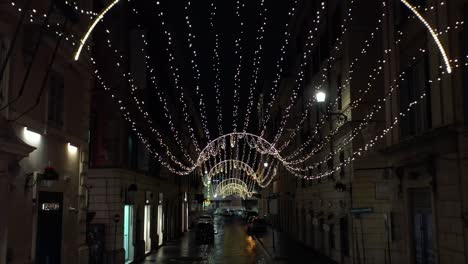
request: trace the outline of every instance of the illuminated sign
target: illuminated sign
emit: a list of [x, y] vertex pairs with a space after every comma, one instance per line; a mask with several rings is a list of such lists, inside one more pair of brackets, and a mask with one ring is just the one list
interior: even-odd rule
[[56, 211], [60, 209], [60, 204], [58, 203], [42, 203], [41, 205], [41, 209], [44, 211]]

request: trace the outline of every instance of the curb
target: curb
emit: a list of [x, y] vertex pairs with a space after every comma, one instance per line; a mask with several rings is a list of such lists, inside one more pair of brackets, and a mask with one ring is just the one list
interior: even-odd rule
[[258, 241], [261, 246], [262, 250], [265, 252], [268, 257], [274, 261], [275, 259], [275, 257], [271, 255], [269, 251], [266, 248], [264, 244], [257, 236], [253, 235], [252, 234], [252, 238], [253, 238], [257, 241]]

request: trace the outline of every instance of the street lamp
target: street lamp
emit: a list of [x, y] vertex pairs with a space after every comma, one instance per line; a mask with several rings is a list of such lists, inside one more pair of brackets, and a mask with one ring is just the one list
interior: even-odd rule
[[[318, 109], [320, 112], [329, 116], [339, 116], [341, 121], [344, 122], [345, 122], [349, 119], [348, 118], [345, 114], [338, 112], [326, 112], [325, 114], [320, 106], [318, 106]], [[327, 97], [326, 93], [322, 91], [318, 91], [315, 95], [317, 102], [320, 104], [324, 103], [326, 101], [326, 97]], [[317, 116], [317, 120], [319, 119]]]
[[315, 96], [316, 96], [316, 99], [318, 103], [322, 103], [325, 102], [326, 98], [326, 93], [322, 91], [318, 91]]

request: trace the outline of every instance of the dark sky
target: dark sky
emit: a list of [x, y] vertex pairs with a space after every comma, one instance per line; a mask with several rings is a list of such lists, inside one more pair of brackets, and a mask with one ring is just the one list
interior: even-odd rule
[[[217, 10], [215, 21], [215, 26], [220, 38], [221, 80], [220, 87], [225, 131], [231, 131], [234, 81], [235, 69], [239, 62], [239, 56], [234, 54], [235, 48], [235, 38], [239, 37], [240, 23], [235, 14], [236, 1], [214, 0]], [[215, 36], [209, 25], [210, 7], [211, 1], [206, 0], [200, 1], [192, 0], [189, 12], [192, 25], [192, 31], [196, 37], [194, 46], [198, 54], [197, 63], [200, 67], [201, 79], [201, 87], [207, 107], [209, 129], [213, 134], [217, 134], [214, 80], [215, 73], [213, 67], [213, 52], [215, 45]], [[288, 12], [292, 5], [292, 1], [280, 1], [266, 0], [265, 5], [268, 9], [267, 15], [268, 17], [265, 37], [261, 43], [263, 47], [258, 82], [254, 98], [256, 103], [261, 89], [268, 89], [272, 84], [272, 79], [276, 73], [275, 65], [280, 53], [280, 46], [284, 40], [283, 36]], [[183, 84], [193, 101], [198, 102], [199, 98], [195, 94], [193, 83], [194, 72], [191, 64], [192, 54], [187, 41], [189, 31], [185, 19], [185, 0], [160, 0], [160, 6], [165, 14], [165, 20], [175, 40], [177, 50], [173, 50], [176, 57], [177, 65], [181, 70]], [[157, 10], [154, 1], [132, 1], [130, 5], [136, 7], [140, 14], [137, 19], [149, 32], [151, 49], [150, 54], [154, 58], [153, 63], [158, 69], [158, 81], [164, 89], [177, 100], [179, 93], [174, 90], [172, 78], [169, 71], [167, 54], [165, 50], [167, 46], [167, 39], [161, 28], [161, 21], [157, 15]], [[260, 0], [241, 0], [241, 3], [247, 3], [241, 12], [245, 31], [241, 43], [243, 50], [243, 59], [240, 82], [239, 124], [244, 120], [250, 84], [252, 80], [252, 68], [254, 50], [259, 46], [256, 38], [261, 19], [260, 15]], [[174, 105], [178, 110], [182, 107]], [[157, 104], [157, 100], [151, 101]]]

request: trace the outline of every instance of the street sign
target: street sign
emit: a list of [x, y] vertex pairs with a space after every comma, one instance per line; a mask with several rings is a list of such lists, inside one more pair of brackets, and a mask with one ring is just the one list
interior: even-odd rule
[[373, 208], [371, 207], [367, 207], [369, 208], [352, 208], [350, 209], [350, 213], [355, 214], [369, 213], [373, 213]]

